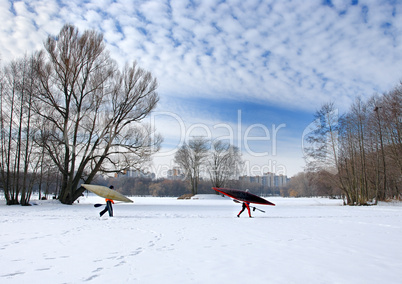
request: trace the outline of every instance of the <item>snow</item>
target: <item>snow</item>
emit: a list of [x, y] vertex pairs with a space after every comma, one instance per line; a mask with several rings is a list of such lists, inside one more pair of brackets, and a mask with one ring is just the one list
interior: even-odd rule
[[203, 196], [190, 200], [180, 200], [173, 198], [133, 197], [134, 204], [114, 204], [115, 217], [109, 218], [106, 213], [101, 219], [98, 214], [104, 207], [94, 208], [94, 203], [103, 203], [103, 199], [93, 196], [81, 198], [80, 203], [70, 206], [61, 204], [56, 201], [31, 201], [39, 205], [28, 207], [4, 205], [4, 200], [0, 201], [0, 283], [257, 283], [400, 283], [400, 270], [402, 266], [402, 206], [396, 203], [367, 207], [354, 207], [342, 206], [342, 201], [319, 198], [267, 198], [278, 206], [257, 206], [267, 212], [252, 212], [254, 218], [248, 218], [246, 210], [239, 219], [235, 216], [242, 206], [217, 195]]

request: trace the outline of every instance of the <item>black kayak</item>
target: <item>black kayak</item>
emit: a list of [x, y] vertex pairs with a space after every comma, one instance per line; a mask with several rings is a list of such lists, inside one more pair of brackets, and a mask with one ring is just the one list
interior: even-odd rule
[[219, 188], [213, 187], [214, 190], [219, 192], [227, 196], [236, 200], [252, 203], [264, 205], [270, 205], [275, 206], [275, 204], [265, 199], [258, 196], [245, 191], [234, 189]]

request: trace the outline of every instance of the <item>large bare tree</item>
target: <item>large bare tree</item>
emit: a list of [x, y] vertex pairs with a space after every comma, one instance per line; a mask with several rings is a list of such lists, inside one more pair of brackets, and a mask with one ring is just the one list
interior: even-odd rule
[[129, 167], [139, 167], [150, 158], [151, 154], [158, 150], [162, 139], [159, 135], [153, 135], [149, 127], [140, 123], [155, 107], [159, 99], [157, 92], [157, 81], [150, 73], [137, 66], [135, 62], [131, 65], [126, 65], [121, 72], [106, 50], [102, 34], [88, 30], [80, 34], [77, 28], [71, 25], [65, 25], [57, 36], [49, 36], [45, 43], [45, 49], [38, 54], [36, 69], [39, 81], [37, 94], [34, 106], [37, 113], [45, 119], [46, 127], [42, 132], [40, 145], [44, 147], [61, 174], [61, 188], [58, 196], [62, 203], [71, 204], [85, 191], [79, 186], [81, 182], [90, 183], [98, 172], [120, 171]]

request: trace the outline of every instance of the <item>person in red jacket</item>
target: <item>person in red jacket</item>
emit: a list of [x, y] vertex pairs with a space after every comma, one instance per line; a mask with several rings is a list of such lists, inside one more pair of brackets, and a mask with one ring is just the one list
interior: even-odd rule
[[242, 204], [242, 208], [240, 212], [238, 213], [237, 217], [240, 217], [240, 215], [247, 207], [248, 213], [250, 218], [252, 218], [249, 205], [251, 203], [247, 202], [243, 202]]
[[[105, 212], [106, 213], [107, 210], [109, 212], [109, 216], [112, 217], [113, 217], [113, 211], [112, 204], [114, 204], [114, 201], [111, 199], [105, 199], [106, 203], [106, 207], [99, 213], [101, 218]], [[108, 188], [113, 189], [114, 187], [112, 185]]]

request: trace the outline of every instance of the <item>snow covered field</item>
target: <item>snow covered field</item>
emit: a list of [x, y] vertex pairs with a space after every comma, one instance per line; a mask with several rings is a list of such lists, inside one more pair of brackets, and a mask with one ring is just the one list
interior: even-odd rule
[[101, 198], [90, 196], [71, 206], [62, 205], [54, 201], [31, 201], [39, 205], [28, 207], [4, 205], [4, 200], [0, 202], [0, 283], [401, 283], [402, 255], [402, 207], [397, 204], [385, 204], [369, 207], [351, 207], [341, 206], [342, 201], [316, 198], [300, 199], [268, 198], [278, 206], [257, 206], [267, 212], [252, 212], [254, 218], [248, 218], [245, 211], [240, 218], [235, 217], [242, 206], [227, 199], [217, 196], [208, 197], [202, 196], [196, 200], [178, 200], [174, 198], [147, 198], [133, 197], [135, 204], [115, 204], [114, 209], [115, 217], [109, 218], [106, 213], [101, 219], [97, 213], [104, 207], [94, 208], [93, 204], [103, 202]]

